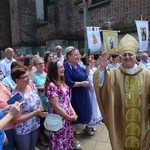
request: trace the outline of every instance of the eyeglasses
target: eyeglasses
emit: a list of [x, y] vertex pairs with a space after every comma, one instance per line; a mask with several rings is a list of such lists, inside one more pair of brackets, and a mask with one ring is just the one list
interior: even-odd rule
[[36, 64], [38, 65], [43, 65], [45, 63], [43, 62], [39, 63]]
[[28, 75], [20, 77], [18, 78], [21, 79], [29, 78], [29, 73]]

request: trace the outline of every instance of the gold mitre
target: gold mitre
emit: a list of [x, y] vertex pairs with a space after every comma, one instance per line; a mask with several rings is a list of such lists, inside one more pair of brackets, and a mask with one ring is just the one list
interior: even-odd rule
[[128, 34], [126, 34], [121, 40], [118, 46], [118, 49], [120, 53], [123, 53], [125, 51], [131, 51], [137, 53], [137, 52], [139, 48], [139, 44], [136, 39], [132, 36]]

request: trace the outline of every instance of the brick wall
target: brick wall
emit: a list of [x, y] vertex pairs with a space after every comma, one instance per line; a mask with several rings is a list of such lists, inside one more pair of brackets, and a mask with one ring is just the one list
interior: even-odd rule
[[10, 17], [9, 4], [9, 0], [0, 0], [0, 45], [1, 49], [5, 49], [4, 48], [11, 45], [11, 32], [10, 21]]
[[[116, 30], [120, 30], [124, 33], [125, 32], [135, 32], [135, 19], [140, 19], [142, 13], [144, 21], [145, 20], [149, 20], [150, 16], [150, 7], [149, 0], [118, 0], [111, 0], [111, 2], [103, 7], [100, 7], [95, 9], [89, 10], [88, 14], [89, 18], [89, 25], [99, 26], [103, 29], [108, 29], [108, 23], [106, 22], [110, 21], [111, 23], [112, 29]], [[51, 21], [48, 24], [39, 28], [37, 33], [38, 37], [42, 37], [43, 40], [47, 40], [59, 37], [60, 38], [74, 39], [78, 39], [83, 38], [83, 13], [78, 11], [78, 10], [74, 5], [74, 1], [60, 0], [58, 1], [60, 2], [51, 5], [50, 7], [49, 5], [49, 10], [48, 19]]]
[[[36, 15], [35, 0], [0, 0], [0, 10], [4, 10], [0, 14], [0, 28], [4, 30], [0, 30], [0, 47], [5, 47], [11, 44], [16, 47], [21, 46], [39, 46], [46, 45], [46, 41], [55, 41], [62, 40], [75, 41], [77, 40], [82, 41], [84, 36], [83, 25], [83, 12], [79, 12], [78, 8], [74, 4], [74, 0], [54, 0], [54, 3], [50, 3], [47, 7], [47, 21], [40, 22], [36, 19]], [[135, 32], [135, 24], [134, 19], [140, 19], [141, 13], [144, 20], [149, 20], [150, 16], [150, 5], [149, 0], [111, 0], [111, 2], [104, 6], [89, 10], [88, 14], [89, 18], [89, 25], [99, 26], [103, 29], [108, 29], [108, 20], [112, 23], [111, 25], [114, 30], [121, 30], [122, 35], [126, 32]], [[8, 8], [10, 4], [10, 17], [9, 17]], [[8, 18], [11, 18], [11, 24]], [[79, 44], [83, 46], [82, 42], [78, 42], [82, 44]]]
[[106, 22], [110, 20], [113, 24], [112, 25], [113, 29], [125, 30], [128, 32], [128, 29], [132, 29], [131, 30], [135, 27], [135, 23], [134, 20], [136, 20], [140, 19], [142, 13], [144, 21], [145, 20], [149, 20], [150, 16], [150, 4], [149, 0], [111, 0], [111, 3], [101, 8], [102, 7], [92, 10], [89, 12], [90, 20], [93, 20], [94, 24], [93, 22], [94, 25], [99, 25], [103, 28], [108, 28]]
[[32, 44], [36, 43], [36, 25], [35, 27], [36, 21], [35, 5], [35, 1], [33, 0], [14, 0], [10, 2], [12, 14], [11, 12], [11, 21], [12, 39], [12, 44], [15, 45], [34, 45]]

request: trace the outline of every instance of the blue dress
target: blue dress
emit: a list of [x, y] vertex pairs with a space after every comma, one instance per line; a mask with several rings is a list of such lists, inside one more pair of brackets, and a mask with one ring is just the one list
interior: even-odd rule
[[76, 124], [80, 123], [82, 124], [86, 124], [90, 122], [91, 120], [91, 116], [92, 114], [90, 100], [89, 94], [88, 87], [75, 87], [71, 88], [77, 81], [78, 82], [87, 81], [88, 76], [87, 75], [84, 69], [77, 64], [76, 67], [76, 68], [72, 66], [66, 61], [65, 63], [64, 61], [65, 75], [65, 81], [66, 83], [71, 89], [71, 102], [73, 107], [75, 111], [78, 116], [77, 121], [75, 121]]

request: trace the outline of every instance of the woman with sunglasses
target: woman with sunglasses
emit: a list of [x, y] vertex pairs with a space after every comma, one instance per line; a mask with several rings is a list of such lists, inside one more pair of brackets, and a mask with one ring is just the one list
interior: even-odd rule
[[[40, 97], [41, 102], [43, 107], [46, 112], [50, 111], [49, 110], [49, 106], [47, 97], [44, 96], [44, 86], [46, 79], [46, 74], [44, 70], [44, 62], [42, 57], [39, 57], [34, 60], [34, 65], [36, 68], [36, 70], [33, 75], [33, 81], [36, 87], [37, 87], [38, 93], [38, 94]], [[40, 121], [41, 127], [40, 125], [39, 141], [43, 146], [47, 147], [48, 145], [48, 143], [45, 137], [46, 137], [44, 130], [45, 132], [44, 124], [43, 126], [44, 120], [46, 118], [41, 118], [41, 123]]]

